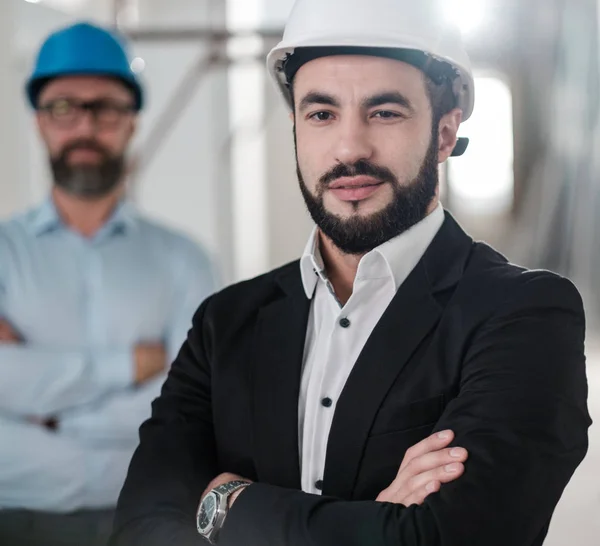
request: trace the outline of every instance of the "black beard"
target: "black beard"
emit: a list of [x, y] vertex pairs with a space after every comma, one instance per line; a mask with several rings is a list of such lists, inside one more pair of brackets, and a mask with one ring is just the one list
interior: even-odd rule
[[[113, 156], [95, 141], [89, 140], [79, 140], [66, 146], [58, 156], [51, 159], [51, 166], [55, 185], [63, 189], [70, 194], [86, 199], [97, 199], [107, 195], [116, 188], [121, 181], [125, 170], [125, 156]], [[68, 163], [68, 156], [75, 149], [84, 149], [93, 150], [101, 154], [103, 160], [97, 165], [81, 165], [73, 166]]]
[[[397, 179], [389, 169], [376, 165], [365, 160], [361, 160], [351, 165], [340, 164], [321, 177], [317, 186], [317, 196], [313, 195], [305, 184], [298, 162], [297, 147], [296, 152], [297, 172], [301, 191], [308, 210], [313, 220], [319, 228], [343, 253], [351, 255], [363, 255], [409, 229], [426, 217], [428, 209], [436, 194], [439, 181], [437, 139], [432, 136], [431, 142], [417, 177], [405, 186], [400, 185]], [[323, 196], [328, 184], [342, 177], [350, 177], [365, 175], [391, 185], [394, 195], [392, 202], [383, 209], [368, 216], [355, 215], [347, 219], [343, 219], [325, 209]]]

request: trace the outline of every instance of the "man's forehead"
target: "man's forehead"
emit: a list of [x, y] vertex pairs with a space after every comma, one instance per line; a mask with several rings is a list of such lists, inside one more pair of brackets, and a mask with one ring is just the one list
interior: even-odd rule
[[85, 99], [93, 99], [97, 97], [111, 97], [125, 100], [131, 98], [133, 95], [126, 85], [114, 78], [102, 76], [64, 76], [66, 77], [55, 78], [46, 85], [42, 91], [40, 99], [44, 99], [63, 96]]
[[406, 92], [420, 92], [424, 91], [425, 78], [423, 73], [417, 68], [407, 63], [398, 60], [367, 55], [337, 55], [317, 58], [306, 63], [298, 71], [294, 79], [294, 86], [296, 93], [317, 88], [322, 91], [330, 90], [349, 91], [348, 84], [354, 86], [353, 92], [359, 89], [366, 96], [377, 92], [383, 88], [393, 88]]

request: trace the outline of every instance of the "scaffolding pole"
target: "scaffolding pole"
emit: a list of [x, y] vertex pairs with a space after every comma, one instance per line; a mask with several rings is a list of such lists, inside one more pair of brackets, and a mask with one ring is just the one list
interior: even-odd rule
[[261, 38], [270, 42], [278, 42], [281, 38], [284, 30], [277, 28], [249, 29], [250, 30], [233, 32], [224, 28], [220, 29], [214, 28], [176, 28], [172, 29], [162, 28], [128, 28], [120, 27], [120, 31], [134, 41], [142, 42], [159, 41], [207, 41], [221, 43], [225, 43], [235, 39]]

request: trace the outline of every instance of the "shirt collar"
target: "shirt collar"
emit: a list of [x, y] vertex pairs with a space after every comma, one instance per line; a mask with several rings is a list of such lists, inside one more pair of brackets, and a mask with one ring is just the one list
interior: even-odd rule
[[[421, 221], [400, 235], [383, 244], [366, 254], [360, 261], [356, 281], [361, 280], [390, 277], [394, 283], [394, 288], [396, 292], [420, 260], [444, 222], [444, 212], [442, 206], [438, 205], [434, 211]], [[318, 228], [314, 227], [300, 261], [301, 276], [305, 292], [308, 298], [312, 298], [319, 279], [327, 282], [323, 261], [319, 248]]]
[[[33, 213], [30, 217], [30, 226], [35, 236], [40, 236], [65, 226], [57, 210], [52, 198], [48, 197]], [[134, 228], [136, 224], [136, 213], [134, 207], [126, 201], [122, 200], [118, 204], [110, 218], [98, 233], [98, 236], [103, 235], [111, 235], [119, 233], [123, 233], [128, 229]]]
[[319, 247], [319, 241], [318, 228], [315, 226], [312, 231], [300, 261], [301, 276], [303, 285], [307, 298], [311, 299], [314, 293], [319, 278], [325, 279], [324, 265]]
[[100, 231], [109, 234], [125, 233], [128, 230], [134, 229], [136, 225], [137, 215], [135, 208], [128, 201], [122, 200], [118, 204], [110, 218]]
[[362, 258], [357, 274], [357, 278], [375, 278], [383, 276], [391, 276], [394, 282], [394, 288], [396, 292], [423, 256], [444, 222], [444, 212], [442, 206], [438, 205], [435, 210], [421, 221], [405, 232], [378, 247]]
[[62, 226], [62, 221], [52, 199], [49, 196], [33, 213], [30, 217], [30, 225], [34, 235], [39, 236], [56, 229]]

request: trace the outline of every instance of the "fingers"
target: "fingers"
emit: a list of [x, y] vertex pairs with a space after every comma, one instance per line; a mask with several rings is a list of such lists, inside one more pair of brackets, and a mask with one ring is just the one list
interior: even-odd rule
[[425, 488], [429, 483], [436, 482], [443, 484], [449, 483], [455, 480], [464, 474], [465, 467], [463, 462], [451, 462], [414, 476], [407, 482], [404, 488], [404, 497], [407, 497], [411, 495], [413, 491], [418, 491]]
[[404, 468], [402, 472], [409, 472], [412, 477], [422, 473], [457, 462], [464, 463], [468, 457], [468, 451], [459, 447], [454, 447], [433, 451], [412, 459]]
[[464, 469], [464, 463], [468, 457], [468, 451], [462, 448], [449, 448], [438, 451], [425, 454], [412, 460], [398, 475], [389, 488], [399, 492], [403, 490], [406, 494], [426, 485], [429, 481], [436, 480], [446, 483], [455, 479], [455, 473], [461, 474]]
[[447, 430], [432, 435], [411, 447], [407, 450], [401, 465], [399, 472], [401, 472], [412, 460], [428, 453], [438, 451], [448, 446], [453, 440], [455, 436], [453, 431]]
[[19, 336], [14, 330], [10, 324], [4, 320], [0, 320], [0, 342], [4, 342], [8, 343], [19, 342], [20, 340]]
[[5, 338], [3, 337], [7, 337], [11, 335], [11, 329], [5, 322], [0, 320], [0, 337]]
[[381, 493], [377, 500], [384, 502], [392, 502], [400, 504], [406, 504], [406, 502], [425, 498], [426, 487], [433, 482], [443, 484], [448, 483], [460, 477], [464, 472], [464, 463], [468, 457], [468, 451], [462, 448], [446, 448], [436, 451], [428, 452], [414, 458], [402, 469], [389, 487]]
[[417, 476], [405, 483], [398, 489], [390, 487], [380, 493], [376, 500], [380, 502], [387, 502], [409, 506], [412, 504], [422, 504], [429, 495], [439, 491], [442, 484], [447, 484], [459, 478], [464, 474], [465, 468], [463, 463], [452, 463], [435, 469]]
[[425, 500], [429, 495], [440, 491], [441, 486], [441, 482], [437, 481], [432, 481], [427, 484], [404, 499], [401, 503], [407, 507], [414, 505], [419, 505], [423, 504]]

